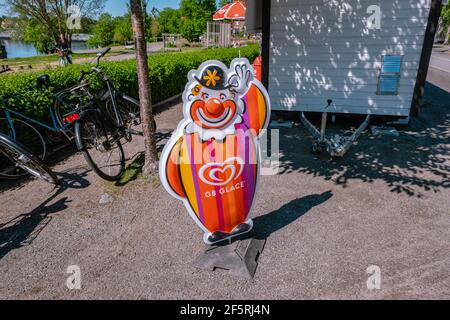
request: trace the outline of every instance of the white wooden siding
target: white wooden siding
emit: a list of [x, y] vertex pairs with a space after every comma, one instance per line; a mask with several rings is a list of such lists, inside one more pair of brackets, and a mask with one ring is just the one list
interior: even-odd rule
[[[273, 110], [311, 111], [322, 112], [328, 99], [333, 99], [338, 113], [371, 114], [409, 116], [430, 8], [431, 0], [271, 0], [271, 28], [269, 89]], [[382, 58], [385, 54], [403, 55], [403, 62], [398, 96], [381, 96], [376, 94]], [[380, 30], [372, 30], [367, 27], [366, 20], [370, 15], [366, 11], [370, 5], [380, 5], [382, 16]]]

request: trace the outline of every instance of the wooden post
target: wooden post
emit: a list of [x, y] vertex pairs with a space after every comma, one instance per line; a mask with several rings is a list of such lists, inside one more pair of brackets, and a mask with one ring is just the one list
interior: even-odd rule
[[420, 107], [423, 97], [424, 93], [424, 89], [426, 81], [434, 43], [434, 39], [438, 28], [439, 19], [441, 14], [442, 6], [442, 0], [432, 0], [431, 7], [428, 20], [422, 51], [416, 83], [414, 91], [414, 95], [411, 108], [411, 116], [415, 116], [415, 117], [419, 115]]

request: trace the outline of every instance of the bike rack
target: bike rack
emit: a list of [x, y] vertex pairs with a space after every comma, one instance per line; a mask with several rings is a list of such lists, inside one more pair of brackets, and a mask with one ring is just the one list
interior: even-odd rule
[[331, 157], [344, 157], [346, 153], [350, 150], [354, 143], [368, 127], [372, 116], [368, 115], [365, 120], [351, 137], [344, 137], [337, 134], [332, 137], [327, 137], [326, 132], [328, 117], [328, 110], [333, 104], [333, 100], [328, 100], [326, 110], [322, 115], [321, 127], [320, 131], [307, 119], [304, 112], [301, 113], [301, 121], [315, 140], [312, 146], [313, 153], [318, 154], [322, 153], [324, 150], [328, 152]]

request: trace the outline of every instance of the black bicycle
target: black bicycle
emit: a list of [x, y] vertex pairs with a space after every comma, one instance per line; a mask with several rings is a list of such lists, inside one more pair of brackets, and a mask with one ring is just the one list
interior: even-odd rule
[[[17, 167], [31, 174], [36, 177], [44, 180], [52, 184], [58, 184], [58, 178], [39, 158], [28, 151], [18, 143], [12, 140], [6, 135], [0, 134], [0, 154], [8, 159], [11, 164], [15, 164], [9, 168], [9, 172], [15, 174]], [[7, 174], [8, 170], [5, 169], [4, 174]]]
[[79, 94], [88, 97], [88, 102], [80, 108], [80, 118], [75, 125], [75, 136], [78, 149], [83, 152], [86, 160], [92, 169], [102, 178], [108, 181], [116, 181], [121, 177], [125, 169], [125, 155], [121, 140], [131, 143], [133, 135], [142, 135], [142, 132], [135, 129], [140, 123], [140, 108], [139, 101], [120, 92], [116, 88], [112, 80], [100, 67], [100, 60], [111, 50], [109, 48], [97, 56], [96, 65], [89, 71], [82, 71], [78, 88]]

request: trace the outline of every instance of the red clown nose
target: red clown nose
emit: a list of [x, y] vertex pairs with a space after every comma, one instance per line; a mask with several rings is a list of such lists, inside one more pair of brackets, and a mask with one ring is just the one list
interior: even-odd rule
[[[191, 107], [190, 114], [193, 121], [198, 125], [206, 129], [211, 129], [215, 128], [226, 127], [234, 118], [236, 114], [237, 110], [237, 106], [233, 100], [228, 100], [223, 102], [216, 98], [212, 98], [206, 102], [202, 100], [194, 101]], [[227, 121], [222, 121], [219, 123], [213, 123], [223, 116], [228, 109], [227, 117]], [[202, 118], [202, 114], [204, 115]]]
[[225, 109], [224, 105], [222, 103], [219, 99], [215, 98], [214, 99], [210, 99], [206, 104], [206, 110], [209, 115], [210, 115], [214, 118], [219, 117], [224, 113]]

